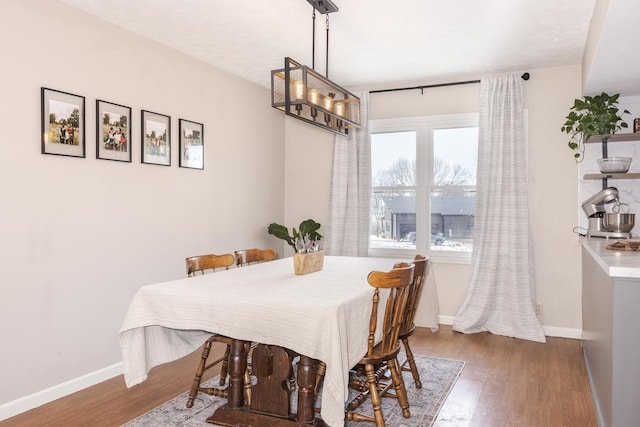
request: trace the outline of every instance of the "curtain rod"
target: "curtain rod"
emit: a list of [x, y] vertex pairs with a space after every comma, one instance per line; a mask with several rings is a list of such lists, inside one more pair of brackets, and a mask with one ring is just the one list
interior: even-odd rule
[[[462, 85], [469, 84], [480, 83], [481, 80], [468, 80], [470, 81], [465, 81], [445, 83], [419, 86], [389, 89], [373, 90], [368, 93], [377, 93], [398, 91], [419, 89], [421, 90], [421, 94], [423, 94], [423, 90], [429, 88]], [[529, 80], [530, 76], [529, 72], [526, 72], [520, 76], [524, 81]]]

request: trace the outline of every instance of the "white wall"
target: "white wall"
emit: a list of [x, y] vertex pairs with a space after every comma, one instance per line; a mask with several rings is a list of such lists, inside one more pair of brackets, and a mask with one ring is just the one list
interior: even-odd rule
[[550, 329], [559, 334], [579, 338], [581, 327], [581, 273], [580, 244], [576, 234], [572, 230], [577, 224], [576, 208], [579, 204], [577, 193], [578, 189], [578, 168], [567, 145], [567, 135], [559, 131], [574, 100], [581, 96], [581, 70], [579, 66], [571, 66], [534, 70], [530, 70], [532, 79], [525, 83], [525, 106], [528, 110], [529, 168], [529, 192], [531, 229], [534, 246], [534, 257], [537, 286], [537, 301], [543, 304], [544, 313], [540, 318], [548, 334]]
[[[0, 16], [0, 94], [0, 114], [2, 165], [0, 169], [0, 322], [2, 333], [0, 405], [118, 363], [122, 359], [116, 336], [132, 296], [142, 285], [185, 276], [184, 257], [277, 243], [265, 230], [271, 221], [284, 221], [284, 120], [281, 113], [270, 107], [269, 91], [51, 0], [4, 0]], [[40, 154], [40, 90], [42, 86], [86, 96], [86, 159]], [[132, 107], [133, 163], [125, 163], [95, 159], [95, 99], [102, 99]], [[173, 154], [171, 167], [140, 164], [140, 109], [171, 115]], [[205, 171], [177, 167], [178, 117], [204, 123]]]
[[[285, 156], [285, 226], [297, 228], [301, 221], [312, 218], [321, 224], [320, 234], [324, 234], [328, 218], [334, 134], [330, 132], [290, 117], [286, 117], [285, 124], [286, 133]], [[288, 245], [284, 255], [290, 255], [294, 252]]]
[[599, 0], [595, 2], [594, 9], [587, 37], [582, 63], [583, 67], [581, 77], [582, 83], [582, 87], [586, 86], [596, 54], [597, 54], [599, 41], [602, 34], [610, 3], [611, 0]]

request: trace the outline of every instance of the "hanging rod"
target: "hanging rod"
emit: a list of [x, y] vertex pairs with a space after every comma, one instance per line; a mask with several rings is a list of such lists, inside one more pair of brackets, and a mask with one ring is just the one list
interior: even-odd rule
[[[398, 91], [411, 90], [420, 89], [422, 94], [424, 89], [430, 88], [452, 86], [478, 83], [482, 80], [468, 80], [470, 81], [465, 81], [444, 83], [428, 85], [417, 86], [411, 87], [398, 88], [388, 89], [375, 90], [369, 91], [370, 94], [373, 93], [391, 92]], [[529, 72], [526, 72], [520, 76], [524, 81], [529, 80], [530, 76]]]

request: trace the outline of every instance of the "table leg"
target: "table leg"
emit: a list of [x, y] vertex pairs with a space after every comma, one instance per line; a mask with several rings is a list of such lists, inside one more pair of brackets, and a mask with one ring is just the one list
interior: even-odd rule
[[229, 382], [229, 390], [227, 406], [231, 409], [236, 409], [244, 407], [244, 378], [247, 365], [246, 353], [245, 346], [247, 342], [239, 340], [233, 339], [231, 343], [229, 373], [230, 377]]
[[[231, 345], [229, 371], [230, 378], [228, 400], [227, 404], [219, 407], [205, 422], [221, 426], [234, 427], [240, 426], [255, 427], [328, 427], [321, 418], [315, 417], [314, 407], [315, 395], [314, 389], [316, 376], [314, 360], [305, 356], [301, 356], [298, 366], [298, 412], [295, 418], [253, 411], [244, 403], [243, 388], [243, 377], [246, 370], [246, 352], [243, 345], [247, 342], [233, 339]], [[268, 400], [269, 396], [256, 396], [252, 394], [252, 398]], [[283, 375], [281, 385], [285, 383], [287, 375]], [[287, 356], [285, 361], [290, 361]]]
[[314, 360], [301, 354], [298, 364], [297, 378], [298, 386], [298, 394], [297, 419], [299, 422], [308, 423], [313, 421], [315, 417], [314, 405], [315, 397], [315, 390], [316, 370]]

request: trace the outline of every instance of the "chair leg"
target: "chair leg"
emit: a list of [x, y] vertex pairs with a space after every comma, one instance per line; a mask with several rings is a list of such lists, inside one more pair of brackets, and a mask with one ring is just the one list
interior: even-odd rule
[[[345, 420], [350, 421], [375, 423], [376, 427], [386, 426], [381, 408], [381, 400], [383, 396], [393, 397], [397, 398], [397, 394], [391, 394], [389, 389], [392, 385], [396, 385], [397, 381], [385, 384], [379, 382], [384, 378], [386, 378], [387, 364], [383, 363], [378, 365], [370, 364], [366, 364], [360, 365], [354, 373], [359, 372], [364, 373], [367, 379], [357, 379], [357, 382], [352, 379], [349, 383], [349, 388], [362, 392], [354, 397], [345, 409]], [[370, 398], [373, 410], [373, 417], [355, 411], [368, 398]], [[408, 408], [406, 392], [403, 399]], [[401, 390], [404, 390], [404, 383], [402, 383]]]
[[315, 384], [314, 389], [314, 393], [317, 397], [319, 389], [319, 388], [323, 381], [325, 373], [326, 373], [326, 365], [323, 361], [319, 361], [317, 365], [317, 371]]
[[211, 340], [207, 340], [203, 346], [200, 363], [198, 365], [190, 391], [186, 405], [187, 408], [192, 408], [194, 400], [198, 392], [201, 382], [202, 376], [205, 370], [206, 362], [208, 358], [211, 348], [212, 344]]
[[400, 369], [396, 359], [390, 359], [387, 363], [393, 382], [394, 389], [404, 416], [406, 418], [410, 418], [410, 413], [407, 393]]
[[248, 369], [245, 370], [244, 379], [244, 389], [243, 393], [244, 393], [245, 404], [249, 406], [251, 405], [251, 401], [252, 397], [251, 392], [251, 380], [250, 373]]
[[365, 370], [369, 385], [370, 397], [373, 409], [375, 422], [376, 427], [385, 427], [385, 423], [382, 412], [381, 407], [381, 399], [378, 390], [376, 377], [375, 372], [375, 367], [370, 364], [365, 364]]
[[[414, 356], [410, 348], [409, 342], [408, 338], [403, 338], [402, 340], [407, 358], [407, 361], [409, 365], [409, 369], [413, 377], [416, 389], [421, 389], [422, 385], [419, 374], [414, 358]], [[407, 370], [404, 367], [403, 370]]]
[[221, 370], [219, 380], [219, 384], [220, 386], [224, 386], [228, 373], [228, 364], [230, 349], [230, 345], [227, 344], [226, 349], [224, 354], [224, 358], [222, 362]]

